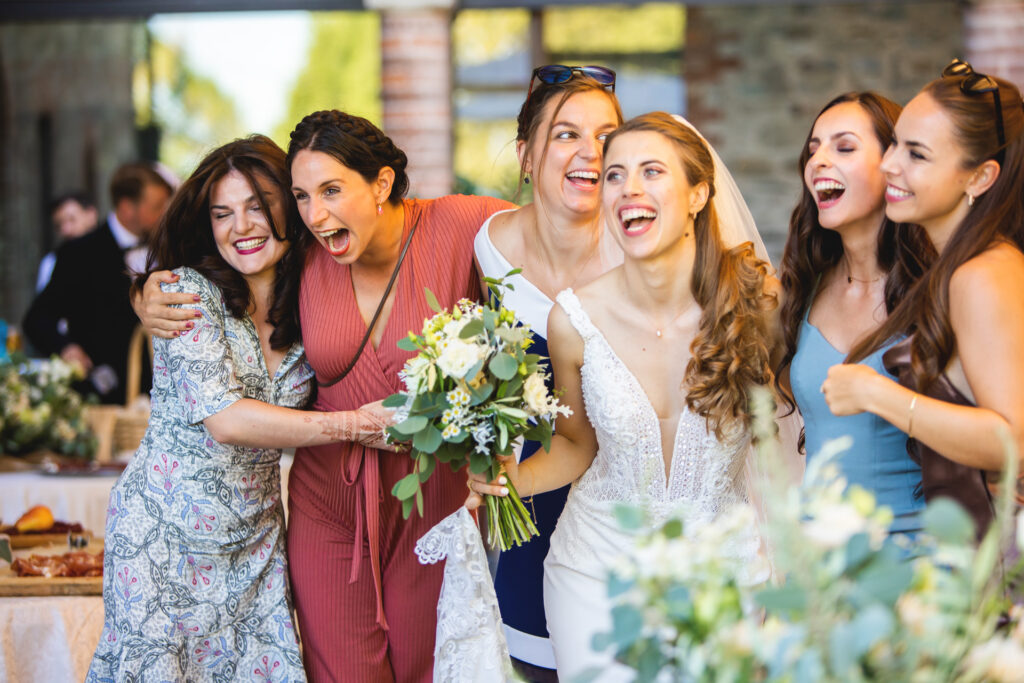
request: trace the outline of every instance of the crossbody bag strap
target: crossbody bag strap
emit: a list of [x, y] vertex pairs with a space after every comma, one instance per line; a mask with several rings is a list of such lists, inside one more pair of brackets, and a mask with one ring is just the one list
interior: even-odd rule
[[361, 356], [369, 340], [383, 310], [385, 303], [391, 292], [405, 258], [418, 225], [418, 219], [411, 229], [409, 235], [404, 244], [395, 267], [382, 297], [356, 353], [350, 362], [340, 374], [334, 378], [325, 382], [317, 380], [320, 387], [330, 387], [336, 384], [346, 377], [353, 369]]

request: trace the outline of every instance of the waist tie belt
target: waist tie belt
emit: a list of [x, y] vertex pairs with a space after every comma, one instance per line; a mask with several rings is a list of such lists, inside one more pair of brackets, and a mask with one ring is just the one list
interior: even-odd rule
[[380, 508], [381, 484], [377, 449], [370, 448], [358, 443], [352, 443], [352, 447], [344, 454], [341, 466], [342, 480], [345, 485], [355, 487], [356, 497], [356, 521], [355, 538], [349, 584], [356, 582], [360, 574], [365, 527], [369, 549], [371, 569], [376, 595], [376, 622], [385, 630], [390, 630], [383, 611], [380, 539]]

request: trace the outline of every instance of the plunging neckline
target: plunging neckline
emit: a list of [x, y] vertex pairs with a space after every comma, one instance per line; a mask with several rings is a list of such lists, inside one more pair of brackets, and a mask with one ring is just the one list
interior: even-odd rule
[[[683, 423], [683, 413], [691, 413], [685, 405], [679, 412], [672, 442], [672, 452], [667, 471], [664, 463], [665, 451], [661, 436], [660, 419], [650, 400], [649, 396], [639, 379], [622, 359], [600, 329], [592, 320], [582, 305], [575, 293], [571, 292], [576, 301], [578, 309], [585, 317], [589, 325], [594, 329], [596, 336], [607, 349], [616, 363], [624, 370], [630, 382], [643, 398], [643, 407], [648, 417], [656, 427], [655, 432], [659, 435], [658, 448], [662, 466], [658, 469], [663, 478], [663, 492], [668, 496], [669, 486], [675, 472], [680, 431]], [[587, 365], [586, 359], [581, 369]], [[588, 340], [584, 339], [585, 345]]]
[[[394, 301], [383, 324], [379, 343], [374, 344], [372, 329], [369, 333], [369, 338], [367, 342], [380, 366], [379, 350], [384, 344], [391, 330], [395, 309]], [[359, 303], [355, 285], [352, 264], [346, 266], [348, 276], [346, 280], [361, 328], [361, 335], [367, 335], [368, 323], [359, 307]], [[405, 272], [408, 268], [398, 267], [398, 272], [391, 291], [386, 294], [390, 297], [394, 294], [394, 300], [398, 298], [401, 287], [405, 280]], [[407, 208], [399, 244], [404, 245], [409, 238], [409, 233], [412, 225]], [[411, 253], [406, 255], [406, 261], [411, 257]], [[419, 220], [418, 216], [411, 220]], [[378, 306], [383, 305], [378, 300]], [[377, 325], [382, 324], [379, 319]], [[405, 266], [404, 261], [400, 266]]]

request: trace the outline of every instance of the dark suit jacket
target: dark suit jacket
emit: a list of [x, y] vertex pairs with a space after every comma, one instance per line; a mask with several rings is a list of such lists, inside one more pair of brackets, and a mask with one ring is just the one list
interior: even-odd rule
[[[59, 354], [69, 343], [78, 343], [90, 357], [95, 367], [110, 365], [118, 379], [118, 385], [105, 394], [99, 394], [94, 385], [87, 381], [76, 387], [84, 393], [97, 393], [103, 403], [120, 403], [124, 402], [128, 344], [138, 320], [129, 303], [130, 278], [127, 273], [123, 253], [115, 240], [108, 224], [104, 222], [91, 233], [64, 243], [58, 249], [56, 262], [50, 282], [33, 302], [23, 322], [24, 333], [37, 351], [46, 354]], [[151, 378], [148, 369], [148, 354], [143, 353], [143, 389], [147, 389]], [[63, 335], [57, 326], [60, 319], [67, 320], [67, 332]]]

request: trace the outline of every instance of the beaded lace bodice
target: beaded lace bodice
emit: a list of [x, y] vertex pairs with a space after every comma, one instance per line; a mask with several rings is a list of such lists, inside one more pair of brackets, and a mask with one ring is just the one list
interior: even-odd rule
[[[596, 432], [598, 451], [592, 465], [572, 486], [567, 507], [559, 526], [574, 527], [581, 516], [612, 515], [615, 503], [624, 503], [645, 509], [652, 524], [660, 524], [674, 514], [681, 515], [692, 529], [711, 521], [722, 511], [745, 499], [743, 470], [749, 443], [748, 434], [739, 434], [721, 442], [707, 428], [704, 418], [684, 408], [679, 418], [668, 476], [666, 477], [658, 417], [639, 382], [619, 357], [583, 309], [576, 295], [570, 289], [559, 293], [557, 300], [584, 341], [584, 361], [581, 372], [583, 398], [588, 417]], [[567, 528], [560, 534], [569, 546], [583, 542], [584, 530]]]

